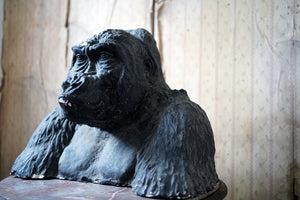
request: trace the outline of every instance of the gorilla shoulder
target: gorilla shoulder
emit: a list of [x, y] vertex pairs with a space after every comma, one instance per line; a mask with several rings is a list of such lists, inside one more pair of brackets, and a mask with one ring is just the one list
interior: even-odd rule
[[138, 152], [136, 168], [133, 182], [132, 183], [133, 191], [139, 195], [149, 197], [166, 197], [168, 198], [176, 196], [182, 198], [186, 198], [196, 196], [200, 194], [204, 194], [214, 188], [218, 180], [217, 175], [214, 170], [214, 155], [215, 151], [212, 130], [210, 124], [204, 111], [196, 104], [190, 101], [184, 90], [177, 91], [173, 90], [170, 96], [170, 103], [161, 111], [159, 121], [156, 129], [143, 148]]

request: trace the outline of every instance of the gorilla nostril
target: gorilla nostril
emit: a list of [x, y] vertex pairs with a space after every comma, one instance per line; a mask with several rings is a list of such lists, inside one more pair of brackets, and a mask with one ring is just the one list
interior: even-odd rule
[[67, 89], [70, 85], [70, 83], [66, 81], [64, 81], [61, 86], [61, 87], [63, 90]]

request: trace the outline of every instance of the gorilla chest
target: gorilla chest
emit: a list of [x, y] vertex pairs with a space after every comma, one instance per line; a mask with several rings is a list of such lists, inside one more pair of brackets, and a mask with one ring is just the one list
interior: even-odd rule
[[134, 146], [124, 142], [119, 138], [97, 128], [90, 127], [83, 124], [75, 133], [69, 145], [64, 150], [59, 161], [59, 177], [75, 180], [84, 180], [102, 183], [105, 184], [130, 184], [134, 171], [136, 155], [137, 150]]

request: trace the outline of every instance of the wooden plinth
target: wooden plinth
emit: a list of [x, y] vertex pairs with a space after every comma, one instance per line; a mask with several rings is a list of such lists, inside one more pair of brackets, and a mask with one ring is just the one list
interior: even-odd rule
[[[69, 200], [97, 199], [110, 200], [148, 200], [151, 198], [145, 198], [138, 196], [131, 191], [131, 188], [125, 187], [119, 187], [104, 185], [72, 181], [54, 179], [44, 180], [26, 180], [10, 176], [0, 182], [0, 199], [3, 200], [9, 199], [38, 200], [42, 199], [45, 200], [58, 200], [62, 199]], [[222, 199], [226, 196], [227, 192], [227, 187], [221, 180], [216, 188], [216, 189], [212, 191], [206, 195], [196, 198], [191, 199], [194, 200], [213, 200]]]

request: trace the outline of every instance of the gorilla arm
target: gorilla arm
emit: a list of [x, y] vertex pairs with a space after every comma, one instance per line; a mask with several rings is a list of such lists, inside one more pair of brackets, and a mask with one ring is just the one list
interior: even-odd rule
[[60, 107], [57, 107], [45, 118], [35, 131], [31, 137], [26, 147], [23, 151], [18, 157], [14, 163], [11, 170], [11, 174], [22, 178], [37, 178], [52, 177], [56, 177], [58, 172], [58, 162], [61, 155], [64, 149], [69, 143], [72, 138], [75, 131], [76, 123], [71, 122], [65, 118]]
[[177, 198], [179, 199], [192, 197], [202, 195], [213, 189], [217, 184], [218, 178], [215, 171], [214, 156], [215, 150], [212, 129], [205, 113], [197, 104], [188, 100], [182, 103], [172, 104], [164, 111], [154, 135], [149, 139], [145, 147], [138, 153], [135, 174], [132, 184], [133, 191], [139, 195], [149, 197]]

